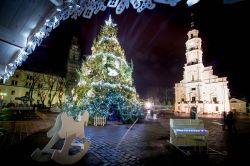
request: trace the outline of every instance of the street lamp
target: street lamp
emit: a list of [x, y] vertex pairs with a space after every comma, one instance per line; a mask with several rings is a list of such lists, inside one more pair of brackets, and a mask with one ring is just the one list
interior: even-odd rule
[[152, 102], [148, 101], [147, 100], [144, 104], [144, 108], [146, 109], [147, 113], [145, 118], [148, 119], [152, 119], [153, 117], [153, 111], [152, 113], [154, 105]]
[[153, 103], [149, 101], [148, 101], [144, 103], [144, 107], [146, 110], [150, 110], [153, 106]]

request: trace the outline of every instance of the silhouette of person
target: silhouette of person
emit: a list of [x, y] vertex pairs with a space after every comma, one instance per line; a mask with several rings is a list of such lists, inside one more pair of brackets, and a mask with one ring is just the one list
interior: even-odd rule
[[232, 111], [229, 111], [229, 112], [227, 116], [227, 123], [228, 129], [230, 133], [235, 132], [236, 133], [237, 132], [236, 129], [235, 122], [236, 120], [234, 115]]
[[225, 111], [223, 113], [223, 122], [222, 129], [225, 130], [226, 129], [227, 121], [227, 115]]

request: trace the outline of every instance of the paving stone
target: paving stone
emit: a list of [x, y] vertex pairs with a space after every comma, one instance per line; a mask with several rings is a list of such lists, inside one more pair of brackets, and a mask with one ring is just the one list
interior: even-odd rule
[[[92, 156], [92, 159], [95, 158], [96, 163], [90, 161], [91, 157], [85, 157], [80, 161], [94, 165], [110, 164], [125, 165], [143, 165], [147, 166], [154, 165], [160, 165], [161, 161], [166, 165], [170, 163], [181, 164], [185, 164], [187, 165], [193, 162], [203, 162], [212, 165], [227, 165], [233, 161], [238, 160], [249, 162], [247, 154], [243, 153], [246, 150], [250, 149], [250, 119], [237, 119], [238, 134], [229, 135], [228, 131], [223, 131], [219, 125], [211, 122], [219, 122], [221, 119], [204, 118], [205, 128], [209, 130], [208, 144], [210, 148], [219, 152], [226, 152], [229, 154], [225, 157], [217, 154], [211, 154], [207, 160], [190, 159], [188, 160], [184, 157], [182, 153], [173, 147], [167, 141], [169, 138], [169, 118], [171, 117], [180, 118], [170, 114], [166, 119], [160, 119], [156, 122], [148, 122], [136, 124], [134, 126], [128, 133], [125, 138], [121, 142], [121, 139], [127, 131], [126, 125], [97, 127], [91, 126], [86, 127], [85, 134], [91, 140], [91, 144], [89, 152]], [[38, 119], [29, 122], [25, 121], [15, 123], [11, 122], [8, 123], [0, 122], [0, 128], [3, 127], [9, 132], [8, 138], [0, 139], [0, 146], [3, 156], [0, 152], [1, 160], [7, 159], [12, 156], [10, 163], [16, 161], [19, 163], [34, 163], [29, 160], [30, 155], [35, 148], [44, 146], [50, 140], [46, 137], [46, 133], [57, 116], [55, 116], [45, 122]], [[120, 143], [119, 147], [117, 148], [118, 143]], [[25, 149], [21, 151], [22, 148]]]

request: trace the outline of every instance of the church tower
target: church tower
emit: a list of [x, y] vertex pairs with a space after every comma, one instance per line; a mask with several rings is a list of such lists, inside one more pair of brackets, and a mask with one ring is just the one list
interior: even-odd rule
[[186, 62], [184, 66], [183, 80], [175, 84], [175, 111], [180, 112], [190, 113], [192, 111], [199, 113], [221, 113], [224, 111], [228, 112], [230, 110], [229, 101], [229, 90], [227, 86], [228, 82], [226, 77], [220, 77], [213, 75], [213, 71], [212, 66], [204, 67], [202, 60], [203, 53], [202, 50], [202, 41], [199, 36], [199, 31], [193, 27], [193, 22], [191, 25], [191, 30], [187, 33], [188, 39], [186, 42]]
[[186, 43], [186, 53], [187, 65], [198, 64], [202, 64], [202, 56], [201, 43], [201, 39], [198, 37], [199, 31], [195, 29], [193, 29], [189, 31], [187, 35], [188, 35], [188, 39]]
[[66, 84], [66, 95], [71, 94], [71, 89], [72, 91], [73, 87], [77, 85], [78, 77], [77, 70], [80, 70], [82, 64], [82, 60], [83, 60], [81, 57], [79, 47], [77, 42], [77, 38], [75, 37], [73, 37], [70, 50], [69, 53], [67, 64]]

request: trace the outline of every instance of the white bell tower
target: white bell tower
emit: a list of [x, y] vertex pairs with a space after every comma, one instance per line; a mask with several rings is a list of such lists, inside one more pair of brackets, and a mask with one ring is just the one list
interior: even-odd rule
[[199, 31], [195, 29], [193, 29], [189, 31], [187, 35], [188, 35], [188, 39], [186, 43], [186, 57], [187, 61], [186, 65], [191, 65], [201, 63], [202, 65], [202, 57], [201, 42], [201, 38], [198, 37]]

